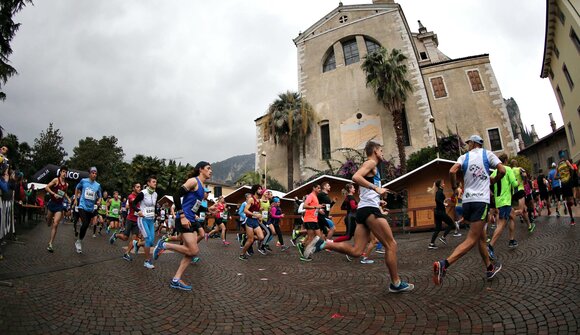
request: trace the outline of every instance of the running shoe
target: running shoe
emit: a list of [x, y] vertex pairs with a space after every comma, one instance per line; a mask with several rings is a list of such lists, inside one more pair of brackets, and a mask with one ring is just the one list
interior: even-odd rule
[[133, 240], [133, 247], [135, 254], [138, 254], [138, 251], [140, 247], [137, 240]]
[[428, 246], [428, 249], [431, 249], [434, 250], [439, 248], [433, 243], [430, 243]]
[[149, 269], [153, 269], [156, 267], [148, 260], [147, 259], [144, 263], [144, 267], [145, 267]]
[[366, 257], [362, 257], [360, 261], [361, 264], [373, 264], [374, 262], [374, 260], [369, 259]]
[[263, 248], [268, 251], [271, 252], [272, 252], [272, 249], [268, 246], [270, 245], [266, 244], [262, 246], [264, 247]]
[[125, 253], [122, 258], [127, 261], [132, 261], [132, 257], [127, 253]]
[[51, 252], [52, 254], [54, 251], [52, 244], [49, 243], [47, 247], [47, 251]]
[[301, 257], [304, 257], [304, 253], [305, 249], [303, 244], [302, 243], [298, 243], [297, 245], [296, 243], [296, 246], [298, 250]]
[[560, 215], [559, 211], [556, 211], [556, 217], [559, 218], [560, 218], [561, 215]]
[[110, 229], [108, 225], [106, 228], [106, 233], [107, 235], [110, 234]]
[[486, 271], [486, 275], [488, 281], [489, 280], [493, 279], [496, 274], [501, 270], [502, 266], [502, 264], [498, 262], [494, 264], [492, 270], [490, 271]]
[[463, 235], [459, 232], [456, 232], [452, 235], [455, 237], [459, 237]]
[[306, 247], [304, 251], [304, 257], [309, 258], [315, 252], [316, 246], [316, 245], [320, 239], [320, 237], [319, 236], [315, 236], [311, 242]]
[[570, 224], [571, 226], [575, 226], [575, 224], [576, 224], [574, 219], [571, 219]]
[[353, 258], [349, 255], [345, 255], [348, 262], [352, 262], [353, 260]]
[[289, 249], [289, 246], [283, 245], [281, 247], [281, 251], [285, 251]]
[[296, 246], [296, 240], [295, 239], [291, 239], [291, 242], [292, 246]]
[[487, 246], [487, 250], [489, 255], [490, 260], [495, 261], [497, 260], [492, 246], [488, 244]]
[[442, 237], [439, 237], [439, 240], [445, 245], [447, 245], [447, 241], [445, 237], [444, 236], [440, 236]]
[[190, 291], [192, 290], [192, 286], [188, 285], [185, 284], [178, 280], [178, 281], [171, 280], [170, 287], [176, 289], [178, 289], [186, 291]]
[[160, 254], [164, 249], [165, 251], [165, 243], [164, 241], [160, 239], [157, 243], [154, 249], [153, 254], [153, 259], [156, 260], [157, 260]]
[[298, 231], [295, 229], [292, 230], [291, 240], [295, 241], [298, 236]]
[[76, 252], [80, 254], [81, 252], [82, 254], [82, 244], [81, 240], [76, 239], [78, 240], [75, 243]]
[[517, 247], [518, 246], [518, 242], [515, 240], [510, 240], [508, 243], [508, 248], [513, 249]]
[[112, 234], [109, 240], [109, 242], [110, 244], [114, 244], [116, 240], [116, 234]]
[[95, 238], [96, 238], [96, 234], [93, 234], [92, 237]]
[[224, 246], [227, 246], [231, 244], [230, 242], [224, 240], [222, 241]]
[[533, 233], [535, 231], [536, 225], [536, 224], [532, 222], [529, 228], [528, 229], [529, 233]]
[[247, 261], [249, 259], [247, 255], [245, 254], [241, 255], [239, 255], [238, 259], [243, 261]]
[[241, 239], [240, 245], [243, 249], [243, 247], [247, 241], [247, 236], [246, 234], [242, 234]]
[[433, 280], [434, 284], [439, 285], [441, 284], [444, 277], [446, 273], [445, 260], [442, 260], [434, 262], [433, 269]]
[[459, 221], [455, 221], [455, 225], [456, 231], [457, 233], [460, 229]]
[[259, 247], [258, 248], [258, 252], [262, 254], [262, 255], [266, 255], [266, 251], [263, 246]]
[[394, 286], [393, 283], [390, 283], [389, 288], [389, 292], [396, 293], [408, 292], [414, 289], [414, 284], [409, 283], [402, 281], [401, 281], [398, 286]]
[[375, 252], [379, 254], [385, 254], [385, 250], [382, 248], [378, 249], [376, 249]]
[[195, 256], [195, 257], [192, 258], [191, 264], [195, 264], [200, 262], [201, 261], [200, 257]]
[[308, 262], [312, 261], [312, 258], [309, 258], [301, 256], [300, 259], [301, 261]]

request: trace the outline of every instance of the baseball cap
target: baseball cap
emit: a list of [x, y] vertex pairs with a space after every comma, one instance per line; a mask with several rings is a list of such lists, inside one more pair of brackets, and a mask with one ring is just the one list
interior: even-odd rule
[[278, 203], [279, 201], [280, 203], [280, 198], [276, 197], [273, 197], [272, 202]]
[[557, 166], [555, 162], [553, 162], [551, 166], [554, 167], [556, 167]]
[[469, 137], [469, 138], [466, 142], [466, 143], [473, 142], [478, 144], [483, 145], [483, 140], [480, 136], [476, 135], [473, 135]]
[[207, 193], [211, 193], [211, 191], [208, 187], [204, 187], [204, 192]]
[[92, 166], [89, 170], [89, 172], [97, 172], [97, 168], [93, 166], [93, 168]]

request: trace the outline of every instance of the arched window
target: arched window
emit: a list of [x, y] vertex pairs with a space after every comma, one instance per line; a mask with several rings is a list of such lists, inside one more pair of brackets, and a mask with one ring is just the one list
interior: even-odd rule
[[377, 43], [365, 37], [365, 43], [367, 50], [367, 54], [370, 54], [375, 51], [379, 49], [380, 49], [381, 46]]
[[355, 63], [359, 61], [359, 52], [356, 40], [355, 38], [342, 42], [343, 51], [345, 59], [345, 65], [349, 65]]
[[336, 61], [334, 51], [331, 46], [331, 50], [330, 52], [326, 58], [323, 65], [323, 72], [325, 72], [333, 70], [336, 68]]

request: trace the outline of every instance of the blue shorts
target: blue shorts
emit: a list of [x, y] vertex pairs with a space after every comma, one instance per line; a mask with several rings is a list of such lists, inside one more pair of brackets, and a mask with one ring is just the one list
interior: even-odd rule
[[511, 213], [512, 207], [510, 206], [503, 206], [499, 208], [499, 219], [505, 219], [505, 220], [509, 219]]
[[333, 229], [335, 227], [334, 223], [331, 219], [327, 218], [325, 218], [327, 224], [330, 229]]
[[53, 213], [61, 212], [65, 210], [65, 208], [63, 203], [53, 202], [54, 201], [49, 201], [47, 206], [49, 211]]
[[465, 201], [462, 205], [463, 209], [463, 216], [465, 221], [470, 222], [484, 221], [487, 216], [489, 204], [482, 202], [473, 202], [465, 203]]
[[247, 217], [247, 218], [245, 221], [245, 225], [250, 228], [255, 229], [259, 227], [259, 223], [258, 219], [254, 218]]
[[461, 206], [456, 206], [455, 208], [455, 212], [458, 217], [459, 217], [463, 216], [463, 207]]

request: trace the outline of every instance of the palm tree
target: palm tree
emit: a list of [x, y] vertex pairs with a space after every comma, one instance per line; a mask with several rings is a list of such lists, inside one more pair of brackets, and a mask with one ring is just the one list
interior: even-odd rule
[[267, 113], [269, 119], [270, 133], [273, 136], [275, 145], [282, 144], [286, 144], [287, 154], [287, 171], [288, 175], [287, 184], [288, 189], [292, 189], [294, 185], [293, 179], [294, 167], [294, 149], [304, 147], [305, 143], [305, 139], [311, 132], [311, 125], [315, 120], [313, 108], [299, 93], [288, 91], [284, 93], [279, 94], [277, 99], [269, 106]]
[[407, 98], [407, 94], [412, 90], [411, 85], [405, 78], [407, 73], [407, 65], [404, 63], [407, 58], [399, 49], [393, 49], [387, 56], [387, 49], [381, 48], [369, 54], [365, 57], [361, 67], [365, 73], [366, 77], [366, 86], [372, 88], [378, 101], [383, 105], [385, 109], [391, 113], [393, 120], [399, 157], [402, 173], [406, 173], [406, 158], [403, 137], [403, 114], [404, 104]]

